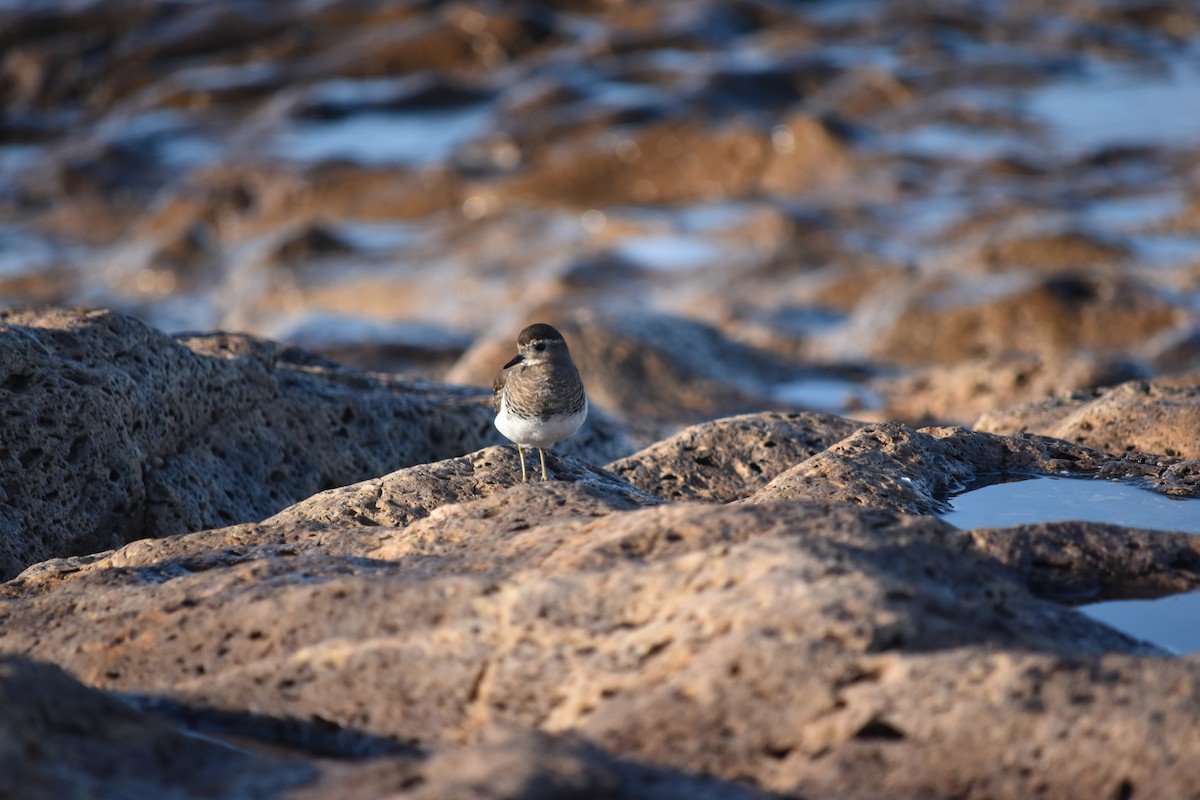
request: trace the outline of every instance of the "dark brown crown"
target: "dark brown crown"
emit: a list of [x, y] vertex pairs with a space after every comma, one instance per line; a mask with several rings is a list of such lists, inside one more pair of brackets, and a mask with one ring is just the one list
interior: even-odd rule
[[527, 327], [520, 332], [517, 342], [519, 347], [523, 347], [535, 341], [564, 341], [560, 332], [550, 325], [542, 323], [538, 323]]

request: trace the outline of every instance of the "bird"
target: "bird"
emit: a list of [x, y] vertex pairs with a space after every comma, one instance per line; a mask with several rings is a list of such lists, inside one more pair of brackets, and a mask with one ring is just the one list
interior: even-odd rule
[[522, 482], [528, 482], [525, 461], [525, 448], [535, 448], [539, 451], [543, 481], [547, 480], [544, 450], [574, 434], [584, 422], [588, 412], [588, 404], [583, 383], [570, 354], [566, 341], [558, 330], [548, 324], [536, 323], [523, 329], [517, 337], [517, 354], [498, 371], [493, 384], [493, 407], [496, 413], [494, 425], [504, 436], [516, 444], [521, 462]]

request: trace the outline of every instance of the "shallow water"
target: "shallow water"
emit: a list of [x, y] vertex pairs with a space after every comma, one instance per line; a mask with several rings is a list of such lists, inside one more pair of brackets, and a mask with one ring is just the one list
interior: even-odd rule
[[1018, 141], [1009, 133], [976, 129], [965, 126], [939, 123], [923, 126], [891, 138], [890, 142], [897, 152], [915, 156], [951, 158], [965, 160], [984, 160], [998, 158], [1013, 152], [1017, 147]]
[[333, 121], [312, 121], [299, 124], [281, 136], [276, 151], [285, 158], [301, 162], [343, 159], [366, 165], [401, 164], [431, 164], [448, 158], [458, 146], [486, 131], [491, 113], [487, 107], [473, 107], [465, 109], [413, 112], [364, 112]]
[[1181, 191], [1173, 191], [1148, 193], [1092, 201], [1085, 211], [1084, 218], [1087, 222], [1101, 229], [1134, 231], [1148, 224], [1170, 217], [1184, 210], [1186, 206], [1186, 198]]
[[205, 135], [203, 129], [189, 116], [169, 110], [159, 110], [123, 118], [117, 118], [98, 125], [96, 132], [98, 137], [113, 142], [122, 142], [139, 149], [150, 148], [161, 164], [175, 170], [183, 170], [210, 165], [217, 161], [223, 152], [220, 144]]
[[32, 270], [52, 262], [55, 256], [55, 248], [43, 239], [29, 234], [24, 230], [15, 227], [5, 229], [0, 227], [0, 277], [9, 277], [26, 274]]
[[[951, 510], [941, 517], [960, 528], [999, 527], [1043, 522], [1077, 520], [1183, 532], [1200, 535], [1200, 500], [1176, 500], [1127, 483], [1073, 478], [1038, 477], [988, 485], [950, 497]], [[1200, 652], [1200, 592], [1147, 600], [1128, 600], [1104, 602], [1082, 606], [1078, 610], [1090, 617], [1137, 638], [1176, 653]]]
[[719, 249], [711, 243], [681, 235], [655, 235], [626, 238], [614, 248], [614, 252], [644, 268], [657, 271], [669, 272], [694, 270], [713, 264], [720, 255]]
[[1200, 136], [1200, 62], [1193, 53], [1169, 60], [1161, 69], [1136, 68], [1104, 62], [1091, 63], [1083, 76], [1049, 84], [1034, 92], [1029, 99], [1029, 110], [1050, 128], [1054, 145], [1068, 152], [1086, 152], [1121, 146], [1175, 146], [1195, 144]]
[[401, 247], [412, 244], [418, 239], [420, 232], [415, 226], [402, 222], [388, 222], [384, 223], [368, 222], [342, 222], [337, 229], [337, 235], [353, 246], [362, 250], [384, 250]]
[[981, 527], [1004, 527], [1022, 524], [1075, 520], [1200, 534], [1200, 500], [1178, 500], [1128, 483], [1100, 480], [1039, 476], [992, 484], [966, 491], [950, 498], [951, 511], [942, 516], [945, 520], [964, 530]]
[[1128, 600], [1099, 603], [1081, 607], [1080, 611], [1090, 617], [1125, 633], [1158, 646], [1176, 654], [1200, 653], [1200, 591], [1150, 600]]
[[1189, 235], [1158, 235], [1154, 236], [1136, 236], [1131, 239], [1135, 256], [1141, 263], [1151, 267], [1162, 268], [1188, 265], [1194, 263], [1200, 262], [1200, 237]]
[[868, 408], [878, 408], [881, 404], [881, 399], [873, 392], [861, 384], [847, 379], [832, 377], [810, 377], [781, 384], [775, 387], [773, 397], [780, 402], [819, 412], [838, 414], [844, 414]]

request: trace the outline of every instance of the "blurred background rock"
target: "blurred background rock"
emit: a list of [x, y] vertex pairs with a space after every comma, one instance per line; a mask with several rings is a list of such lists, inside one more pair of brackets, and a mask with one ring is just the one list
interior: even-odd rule
[[[566, 329], [604, 407], [663, 427], [752, 408], [806, 408], [864, 417], [967, 423], [991, 409], [1134, 378], [1195, 384], [1200, 366], [1200, 8], [1185, 0], [1068, 3], [713, 0], [574, 2], [183, 1], [107, 0], [83, 3], [0, 1], [0, 301], [109, 305], [169, 331], [229, 329], [287, 341], [363, 368], [485, 384], [520, 326], [544, 318]], [[644, 375], [669, 375], [678, 388], [646, 393]]]

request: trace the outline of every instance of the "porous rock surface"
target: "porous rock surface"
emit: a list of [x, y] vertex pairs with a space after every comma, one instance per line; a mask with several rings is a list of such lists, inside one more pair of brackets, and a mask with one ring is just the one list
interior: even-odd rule
[[[949, 424], [971, 426], [980, 415], [1013, 406], [1040, 403], [1051, 395], [1111, 385], [1143, 377], [1145, 371], [1135, 360], [1122, 356], [1106, 356], [1093, 353], [1075, 354], [1069, 357], [1052, 357], [1010, 352], [998, 356], [973, 358], [947, 365], [933, 366], [900, 376], [877, 379], [872, 385], [884, 401], [884, 418], [902, 420], [914, 425]], [[1045, 429], [1031, 431], [1049, 434]], [[997, 429], [992, 432], [1017, 432]]]
[[1180, 497], [1200, 497], [1200, 461], [1142, 455], [1118, 456], [1046, 437], [1027, 436], [1001, 436], [958, 428], [931, 428], [915, 430], [896, 421], [864, 427], [834, 445], [787, 470], [745, 499], [748, 504], [798, 498], [832, 501], [918, 514], [932, 514], [944, 509], [944, 497], [974, 479], [990, 473], [1015, 472], [1139, 480], [1161, 492]]
[[[430, 464], [411, 467], [394, 474], [319, 493], [271, 517], [267, 522], [276, 524], [303, 523], [403, 526], [427, 516], [434, 510], [467, 500], [481, 500], [520, 481], [521, 467], [516, 448], [510, 446], [489, 448], [456, 458]], [[578, 495], [566, 510], [534, 508], [527, 512], [565, 513], [580, 515], [592, 513], [606, 501], [621, 503], [626, 508], [657, 504], [658, 500], [605, 472], [582, 461], [553, 455], [547, 456], [547, 468], [556, 484], [564, 481], [596, 493], [596, 500], [587, 501], [588, 495]], [[526, 474], [534, 480], [540, 480], [540, 462], [536, 455], [526, 454]]]
[[[1068, 608], [1082, 600], [1156, 596], [1197, 587], [1194, 540], [1174, 534], [1071, 522], [958, 532], [928, 515], [950, 489], [995, 470], [1133, 480], [1185, 499], [1196, 496], [1195, 420], [1154, 389], [1058, 432], [1023, 421], [1020, 436], [949, 429], [1002, 407], [1131, 379], [1196, 384], [1200, 363], [1195, 303], [1200, 215], [1197, 138], [1171, 104], [1194, 73], [1200, 4], [1178, 0], [1055, 3], [811, 2], [711, 0], [401, 3], [115, 0], [0, 4], [0, 296], [13, 302], [112, 303], [162, 327], [214, 327], [292, 343], [369, 368], [473, 384], [466, 390], [353, 371], [260, 338], [228, 334], [166, 338], [112, 315], [54, 311], [5, 326], [0, 385], [0, 569], [0, 597], [0, 796], [407, 798], [1194, 798], [1200, 796], [1200, 664], [1135, 643]], [[595, 407], [587, 428], [554, 453], [551, 482], [518, 485], [516, 457], [490, 426], [488, 384], [524, 324], [552, 321], [570, 338]], [[1053, 98], [1096, 99], [1113, 78], [1182, 126], [1104, 125]], [[813, 416], [709, 422], [720, 415], [793, 410], [809, 376], [850, 386], [826, 408], [873, 424]], [[432, 131], [372, 145], [358, 130]]]
[[311, 782], [314, 770], [302, 763], [254, 756], [224, 744], [188, 735], [176, 725], [138, 711], [110, 694], [83, 686], [56, 666], [0, 655], [0, 767], [0, 796], [38, 800], [68, 797], [120, 798], [127, 797], [180, 798], [206, 796], [272, 797], [288, 786]]
[[1028, 431], [1058, 438], [1114, 453], [1134, 451], [1163, 454], [1189, 459], [1200, 459], [1200, 386], [1169, 386], [1132, 380], [1118, 385], [1010, 408], [997, 409], [983, 414], [975, 423], [976, 430], [1004, 433]]
[[[158, 699], [156, 715], [215, 734], [285, 743], [292, 756], [375, 753], [359, 773], [342, 763], [307, 786], [359, 786], [400, 773], [418, 797], [433, 797], [441, 784], [414, 778], [423, 769], [458, 792], [489, 767], [520, 786], [544, 760], [550, 781], [613, 797], [645, 768], [612, 764], [654, 764], [666, 787], [681, 779], [672, 770], [709, 774], [713, 781], [747, 780], [765, 790], [865, 797], [961, 793], [970, 796], [1023, 797], [1039, 786], [1110, 794], [1126, 782], [1177, 790], [1199, 781], [1179, 740], [1200, 714], [1200, 667], [1134, 656], [1146, 647], [1030, 592], [1020, 574], [978, 553], [973, 537], [930, 518], [801, 501], [740, 505], [682, 502], [636, 509], [617, 492], [578, 481], [508, 486], [443, 509], [404, 528], [286, 523], [242, 526], [135, 543], [59, 575], [9, 582], [0, 611], [0, 649], [62, 665], [86, 684]], [[619, 759], [518, 733], [515, 745], [489, 744], [497, 726], [582, 736]], [[592, 509], [592, 516], [529, 514], [529, 500], [545, 496], [547, 507]], [[1143, 737], [1120, 741], [1130, 759], [1117, 761], [1098, 743], [1123, 731]], [[447, 765], [459, 757], [492, 765], [457, 773]], [[1065, 768], [1046, 774], [1035, 766], [1048, 760]]]
[[1112, 353], [1126, 352], [1131, 340], [1141, 340], [1169, 330], [1186, 319], [1186, 313], [1170, 304], [1140, 278], [1103, 276], [1074, 270], [1044, 276], [1036, 273], [1015, 279], [997, 278], [992, 286], [973, 285], [971, 292], [962, 290], [966, 282], [960, 277], [938, 277], [922, 281], [882, 285], [877, 289], [878, 297], [863, 304], [858, 311], [866, 324], [881, 319], [885, 324], [870, 337], [872, 355], [881, 360], [912, 364], [947, 364], [982, 355], [993, 355], [1016, 351], [1052, 358], [1081, 350]]
[[[0, 315], [0, 472], [5, 476], [0, 511], [0, 576], [7, 577], [44, 558], [104, 550], [132, 540], [261, 519], [321, 490], [500, 443], [488, 401], [479, 392], [385, 378], [349, 370], [268, 341], [225, 334], [174, 339], [131, 318], [111, 311], [6, 309]], [[598, 423], [589, 427], [565, 450], [602, 463], [632, 450], [617, 426], [597, 415]]]
[[[131, 698], [133, 703], [82, 685], [56, 666], [0, 655], [0, 696], [6, 712], [0, 719], [0, 794], [25, 800], [58, 800], [63, 797], [128, 798], [337, 798], [352, 800], [397, 796], [398, 787], [410, 788], [400, 796], [444, 800], [480, 800], [510, 798], [585, 798], [685, 800], [699, 796], [723, 800], [753, 800], [767, 795], [748, 787], [613, 757], [579, 737], [550, 735], [509, 726], [488, 728], [477, 743], [442, 750], [428, 758], [397, 743], [343, 735], [330, 725], [276, 722], [248, 715], [235, 719], [190, 713], [185, 727], [166, 713], [164, 703]], [[327, 756], [310, 762], [225, 745], [215, 738], [233, 726], [269, 732], [280, 740], [301, 741]], [[328, 757], [339, 754], [357, 756], [344, 762]]]
[[727, 502], [748, 496], [778, 474], [843, 439], [865, 424], [834, 415], [811, 412], [763, 412], [724, 418], [690, 427], [637, 453], [609, 464], [608, 468], [629, 482], [650, 493], [668, 500], [688, 499]]
[[[113, 549], [33, 563], [0, 588], [0, 685], [14, 728], [0, 730], [0, 758], [21, 758], [15, 791], [47, 779], [45, 796], [99, 786], [98, 795], [320, 797], [886, 797], [1188, 796], [1199, 791], [1200, 661], [1170, 657], [1069, 608], [1084, 600], [1159, 596], [1200, 587], [1200, 547], [1186, 535], [1073, 522], [961, 531], [932, 516], [948, 490], [992, 471], [1136, 479], [1165, 494], [1200, 495], [1198, 463], [1164, 455], [1109, 453], [1050, 437], [861, 422], [822, 414], [766, 412], [707, 422], [599, 468], [590, 458], [552, 452], [545, 483], [531, 454], [529, 483], [521, 483], [516, 448], [487, 446], [413, 464], [315, 494], [240, 524], [141, 538]], [[229, 335], [171, 340], [135, 324], [126, 338], [147, 337], [143, 357], [168, 352], [177, 371], [144, 369], [136, 385], [149, 398], [169, 376], [241, 368], [229, 382], [300, 392], [345, 404], [363, 396], [422, 401], [428, 414], [489, 415], [480, 394], [366, 375], [296, 352], [262, 365], [271, 343]], [[104, 352], [94, 326], [129, 324], [113, 314], [63, 312], [81, 330], [52, 328], [48, 339], [118, 387], [124, 351]], [[156, 429], [185, 454], [206, 432], [158, 417], [130, 430]], [[276, 421], [244, 407], [221, 435], [273, 431]], [[42, 379], [52, 384], [73, 367], [48, 362]], [[614, 447], [615, 437], [597, 433], [593, 458]], [[143, 749], [155, 737], [180, 744], [169, 752]], [[65, 391], [80, 404], [92, 389], [85, 382]], [[36, 340], [36, 325], [25, 324], [11, 335]], [[240, 748], [222, 769], [223, 740]], [[67, 704], [80, 709], [75, 728], [63, 720]]]
[[968, 531], [978, 550], [1018, 571], [1033, 592], [1068, 603], [1091, 602], [1100, 597], [1107, 599], [1149, 598], [1200, 590], [1200, 538], [1193, 534], [1152, 530], [1142, 530], [1095, 522], [1068, 521], [1020, 525], [1004, 528], [980, 528]]

